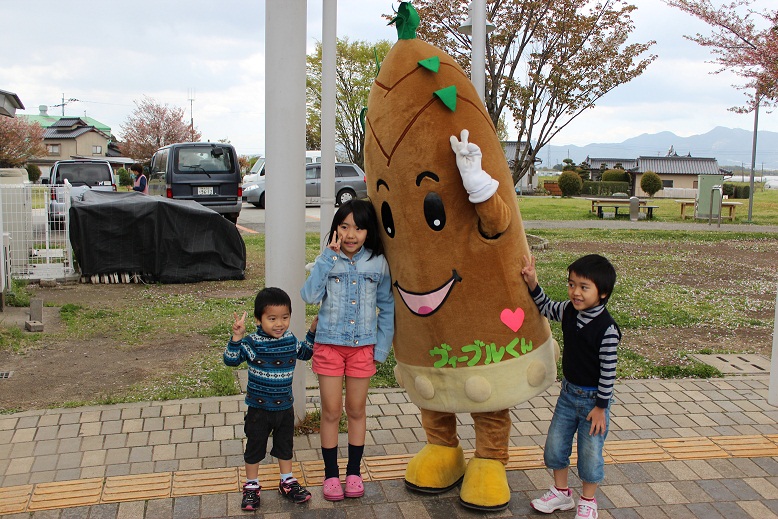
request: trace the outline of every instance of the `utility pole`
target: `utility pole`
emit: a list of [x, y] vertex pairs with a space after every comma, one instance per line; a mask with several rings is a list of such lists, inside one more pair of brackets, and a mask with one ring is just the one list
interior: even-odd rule
[[194, 136], [193, 113], [193, 102], [195, 98], [195, 93], [193, 88], [188, 90], [188, 94], [189, 98], [188, 99], [190, 103], [190, 136], [191, 142], [194, 142]]

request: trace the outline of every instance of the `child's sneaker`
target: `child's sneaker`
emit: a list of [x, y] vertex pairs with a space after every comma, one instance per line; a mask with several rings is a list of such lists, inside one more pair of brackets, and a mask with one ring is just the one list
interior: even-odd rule
[[596, 500], [591, 500], [579, 499], [578, 503], [577, 512], [575, 519], [598, 519], [598, 509]]
[[279, 493], [283, 496], [298, 504], [305, 502], [311, 498], [310, 492], [300, 485], [296, 478], [289, 478], [279, 483]]
[[258, 509], [260, 504], [260, 486], [246, 483], [243, 488], [243, 495], [241, 505], [242, 510], [249, 511], [253, 511]]
[[531, 501], [532, 508], [543, 513], [552, 513], [557, 510], [571, 510], [575, 505], [571, 492], [569, 496], [558, 490], [552, 485], [549, 490], [541, 497]]

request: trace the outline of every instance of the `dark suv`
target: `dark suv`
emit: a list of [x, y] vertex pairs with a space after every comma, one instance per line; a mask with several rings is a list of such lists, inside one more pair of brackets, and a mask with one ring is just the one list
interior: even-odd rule
[[177, 143], [160, 148], [151, 159], [149, 182], [149, 194], [180, 200], [192, 200], [215, 211], [234, 223], [238, 220], [242, 205], [242, 192], [240, 168], [236, 151], [232, 145], [220, 143]]
[[[364, 172], [358, 165], [351, 163], [336, 163], [335, 168], [335, 203], [338, 205], [355, 198], [359, 199], [367, 197], [366, 177]], [[321, 179], [321, 163], [312, 163], [306, 165], [305, 171], [306, 175], [305, 201], [307, 205], [320, 205], [321, 201], [320, 183]], [[265, 208], [265, 169], [264, 164], [253, 180], [244, 183], [243, 188], [246, 202], [260, 208]]]

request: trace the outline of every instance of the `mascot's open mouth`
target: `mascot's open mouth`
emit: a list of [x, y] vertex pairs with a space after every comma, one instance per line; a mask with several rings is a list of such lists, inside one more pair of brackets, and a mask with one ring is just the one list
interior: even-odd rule
[[452, 270], [452, 275], [450, 279], [439, 288], [433, 291], [425, 293], [414, 293], [403, 290], [400, 286], [398, 282], [394, 283], [403, 301], [411, 312], [419, 316], [425, 317], [434, 314], [442, 305], [449, 295], [455, 282], [461, 282], [462, 279], [455, 270]]

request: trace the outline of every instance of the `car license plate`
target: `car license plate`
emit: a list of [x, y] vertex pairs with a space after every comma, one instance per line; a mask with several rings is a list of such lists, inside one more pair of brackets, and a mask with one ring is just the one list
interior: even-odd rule
[[197, 194], [200, 195], [213, 195], [213, 187], [211, 186], [207, 186], [205, 187], [201, 186], [197, 188]]

